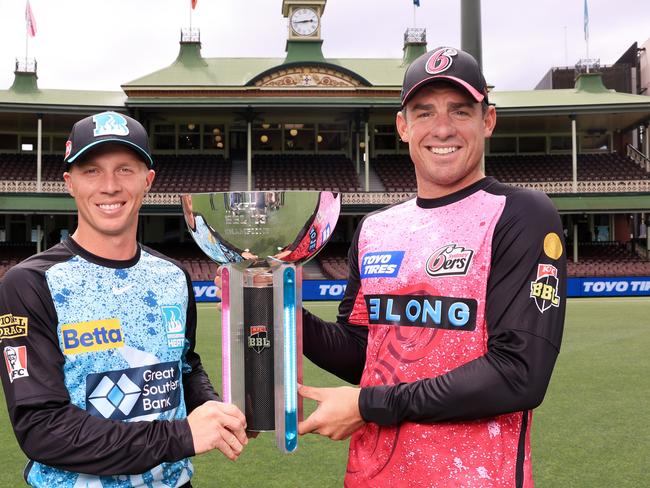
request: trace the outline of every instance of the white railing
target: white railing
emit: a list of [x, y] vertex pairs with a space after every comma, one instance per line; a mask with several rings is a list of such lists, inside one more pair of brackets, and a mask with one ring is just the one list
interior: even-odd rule
[[639, 151], [634, 147], [628, 143], [627, 148], [627, 156], [637, 163], [643, 169], [647, 172], [650, 172], [650, 160], [644, 154]]
[[[578, 193], [582, 194], [589, 193], [629, 193], [650, 192], [650, 180], [631, 180], [629, 181], [584, 181], [578, 182]], [[342, 205], [387, 205], [404, 201], [415, 196], [415, 192], [354, 192], [350, 193], [342, 193]], [[550, 194], [573, 194], [573, 183], [569, 181], [556, 181], [554, 182], [520, 182], [508, 183], [512, 185], [537, 190]], [[0, 194], [13, 193], [37, 193], [36, 181], [0, 181]], [[148, 205], [179, 205], [179, 194], [173, 193], [148, 193], [143, 202]], [[63, 182], [44, 181], [42, 185], [42, 193], [68, 193]]]
[[[650, 191], [650, 180], [622, 180], [618, 181], [579, 181], [577, 184], [577, 193], [612, 193], [645, 192]], [[513, 186], [517, 186], [542, 191], [548, 194], [569, 194], [573, 193], [573, 183], [570, 181], [556, 181], [554, 182], [515, 182], [507, 183]]]

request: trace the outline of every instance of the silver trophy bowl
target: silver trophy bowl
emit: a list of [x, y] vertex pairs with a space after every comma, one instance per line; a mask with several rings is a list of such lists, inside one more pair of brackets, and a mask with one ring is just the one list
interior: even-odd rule
[[236, 263], [244, 261], [278, 261], [297, 264], [305, 263], [319, 252], [329, 239], [337, 222], [340, 211], [341, 201], [339, 193], [310, 191], [260, 191], [256, 192], [233, 192], [186, 194], [181, 196], [184, 214], [190, 233], [202, 251], [218, 264]]

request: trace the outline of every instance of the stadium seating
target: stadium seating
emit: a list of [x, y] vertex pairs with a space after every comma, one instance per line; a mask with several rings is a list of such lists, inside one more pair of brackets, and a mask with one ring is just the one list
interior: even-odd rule
[[569, 260], [567, 265], [569, 277], [595, 277], [618, 276], [650, 276], [650, 261], [633, 253], [628, 246], [615, 242], [591, 242], [579, 244], [579, 261], [575, 264], [571, 259], [573, 253], [572, 246], [568, 246], [567, 253]]
[[[221, 191], [228, 191], [230, 186], [231, 162], [220, 155], [204, 155], [154, 155], [155, 168], [157, 175], [152, 188], [152, 193], [171, 193]], [[0, 180], [17, 181], [31, 181], [36, 180], [36, 155], [32, 153], [12, 154], [0, 154]], [[65, 170], [65, 166], [60, 155], [44, 154], [42, 160], [42, 181], [62, 181], [62, 175]]]
[[324, 155], [308, 154], [260, 154], [253, 157], [253, 174], [255, 181], [255, 188], [259, 190], [282, 189], [329, 190], [348, 192], [361, 191], [358, 176], [350, 159], [342, 154], [328, 154]]
[[[535, 182], [568, 181], [572, 180], [572, 156], [567, 154], [544, 154], [542, 155], [487, 155], [486, 160], [486, 174], [494, 176], [502, 182]], [[644, 170], [628, 157], [614, 153], [599, 153], [595, 154], [578, 154], [578, 181], [650, 180], [650, 174]], [[416, 184], [413, 166], [407, 154], [399, 155], [378, 155], [372, 162], [373, 167], [388, 191], [415, 191]]]

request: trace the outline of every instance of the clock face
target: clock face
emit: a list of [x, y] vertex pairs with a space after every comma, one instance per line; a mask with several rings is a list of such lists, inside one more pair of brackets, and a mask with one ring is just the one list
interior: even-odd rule
[[297, 35], [304, 36], [312, 35], [318, 29], [319, 21], [317, 13], [312, 8], [300, 8], [293, 11], [290, 18], [290, 24], [292, 29]]

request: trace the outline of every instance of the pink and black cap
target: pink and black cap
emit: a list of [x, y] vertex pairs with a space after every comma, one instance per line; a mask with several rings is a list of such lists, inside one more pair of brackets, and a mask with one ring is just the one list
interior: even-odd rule
[[434, 81], [443, 81], [455, 84], [469, 93], [476, 102], [488, 102], [488, 94], [487, 85], [477, 61], [469, 54], [461, 50], [449, 47], [439, 47], [420, 56], [411, 63], [405, 74], [401, 95], [401, 103], [403, 108], [407, 103], [420, 88]]
[[153, 161], [149, 147], [147, 131], [137, 120], [123, 114], [107, 111], [87, 117], [75, 123], [66, 144], [64, 162], [69, 165], [77, 161], [90, 150], [102, 144], [109, 143], [115, 143], [124, 145], [137, 153], [149, 168], [153, 167]]

